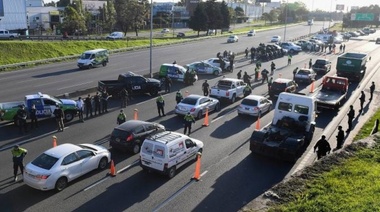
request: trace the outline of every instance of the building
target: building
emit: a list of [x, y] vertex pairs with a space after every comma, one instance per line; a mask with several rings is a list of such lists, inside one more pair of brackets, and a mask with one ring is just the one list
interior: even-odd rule
[[0, 29], [4, 29], [19, 33], [21, 34], [25, 34], [27, 30], [27, 18], [26, 1], [24, 0], [0, 0]]

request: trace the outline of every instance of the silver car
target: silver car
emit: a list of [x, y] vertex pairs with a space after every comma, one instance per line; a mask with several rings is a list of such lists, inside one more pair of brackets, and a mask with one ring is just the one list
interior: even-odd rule
[[219, 111], [220, 109], [220, 104], [219, 100], [205, 96], [197, 95], [193, 94], [184, 98], [175, 108], [175, 113], [179, 115], [185, 115], [189, 113], [198, 119], [202, 119], [204, 117], [202, 116], [206, 114], [206, 108], [208, 107], [208, 112], [215, 111]]
[[239, 116], [243, 115], [258, 116], [270, 111], [272, 107], [272, 101], [263, 96], [255, 95], [249, 95], [243, 99], [237, 110]]
[[[218, 58], [211, 58], [209, 59], [204, 61], [204, 62], [209, 64], [213, 66], [220, 67], [221, 60]], [[227, 59], [223, 59], [223, 60], [225, 64], [225, 69], [226, 71], [230, 71], [231, 73], [230, 63]], [[235, 67], [235, 63], [233, 66]]]
[[198, 74], [212, 74], [217, 76], [218, 75], [222, 73], [222, 69], [221, 68], [205, 62], [201, 61], [200, 62], [196, 62], [186, 65], [189, 69], [193, 70]]

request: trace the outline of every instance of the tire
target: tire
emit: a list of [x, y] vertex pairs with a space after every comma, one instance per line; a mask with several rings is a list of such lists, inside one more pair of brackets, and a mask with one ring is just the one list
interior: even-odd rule
[[203, 114], [202, 111], [199, 111], [197, 115], [197, 119], [199, 120], [203, 118]]
[[220, 104], [218, 103], [215, 107], [215, 111], [220, 111]]
[[68, 183], [67, 179], [66, 177], [62, 177], [60, 178], [56, 181], [55, 188], [57, 191], [61, 191], [63, 190], [67, 187]]
[[168, 176], [171, 180], [176, 174], [176, 167], [175, 166], [171, 167], [168, 171]]
[[64, 114], [64, 118], [65, 122], [69, 122], [73, 120], [74, 118], [74, 112], [72, 111], [68, 111]]
[[89, 64], [88, 69], [92, 69], [93, 67], [93, 65], [91, 64]]
[[136, 144], [133, 145], [133, 147], [132, 151], [134, 154], [138, 154], [140, 151], [140, 145], [136, 143]]
[[103, 170], [107, 167], [108, 163], [108, 161], [106, 157], [102, 157], [104, 158], [100, 158], [102, 159], [100, 160], [98, 165], [98, 169]]
[[294, 54], [296, 52], [292, 49], [290, 49], [289, 52], [290, 54]]
[[219, 75], [219, 71], [215, 71], [214, 70], [213, 75], [218, 76]]
[[236, 94], [233, 94], [233, 95], [230, 101], [232, 102], [230, 103], [234, 103], [236, 100]]
[[225, 70], [231, 72], [231, 69], [229, 65]]
[[158, 94], [158, 89], [153, 89], [155, 90], [150, 91], [150, 95], [153, 96], [157, 96]]
[[102, 65], [104, 68], [107, 64], [107, 62], [105, 61], [103, 61]]

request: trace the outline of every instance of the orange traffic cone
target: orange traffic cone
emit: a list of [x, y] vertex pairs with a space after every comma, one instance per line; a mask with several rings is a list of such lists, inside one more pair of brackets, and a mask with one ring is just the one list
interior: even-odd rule
[[255, 129], [258, 130], [260, 130], [260, 114], [257, 118], [256, 125]]
[[208, 108], [207, 106], [206, 111], [204, 122], [202, 126], [209, 126], [209, 121], [208, 112]]
[[310, 93], [313, 93], [314, 91], [314, 81], [313, 81], [310, 88]]
[[109, 172], [110, 176], [115, 177], [116, 175], [116, 171], [115, 167], [114, 162], [115, 161], [111, 160], [110, 173]]
[[53, 140], [53, 147], [56, 147], [57, 145], [57, 137], [56, 136], [52, 136]]
[[134, 109], [134, 120], [138, 120], [138, 109]]
[[200, 176], [201, 160], [201, 154], [199, 151], [197, 154], [197, 159], [196, 164], [195, 171], [193, 179], [197, 180], [198, 181], [200, 180]]

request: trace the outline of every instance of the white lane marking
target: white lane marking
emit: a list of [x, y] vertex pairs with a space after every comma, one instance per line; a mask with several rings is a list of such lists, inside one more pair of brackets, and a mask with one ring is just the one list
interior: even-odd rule
[[99, 181], [88, 187], [82, 190], [85, 191], [86, 191], [92, 188], [105, 181], [111, 177], [109, 176], [106, 177]]
[[234, 109], [225, 114], [219, 117], [212, 120], [211, 123], [213, 123], [226, 116], [236, 111], [238, 109]]
[[35, 81], [40, 79], [27, 79], [29, 80], [16, 81], [15, 84], [21, 84], [26, 82], [30, 82]]
[[75, 87], [83, 85], [92, 83], [94, 81], [88, 81], [90, 82], [86, 82], [82, 83], [69, 86], [59, 88], [56, 90], [61, 90], [73, 87]]
[[[58, 83], [55, 81], [50, 81], [52, 82], [41, 84], [36, 85], [33, 87], [41, 87], [47, 85]], [[60, 80], [59, 82], [69, 81], [73, 79], [63, 79], [65, 80]]]
[[201, 177], [202, 177], [207, 173], [209, 172], [207, 170], [203, 172], [200, 176]]
[[138, 160], [135, 161], [131, 164], [126, 166], [118, 171], [117, 170], [117, 174], [118, 174], [124, 171], [125, 170], [129, 169], [130, 167], [135, 165], [140, 161]]
[[[8, 145], [0, 149], [0, 151], [3, 151], [11, 148], [16, 145], [21, 145], [27, 143], [28, 143], [34, 140], [38, 140], [38, 139], [46, 136], [49, 135], [57, 133], [57, 131], [56, 130], [43, 134], [40, 135], [26, 140], [19, 142], [15, 144]], [[66, 127], [63, 129], [67, 129], [70, 127]]]

